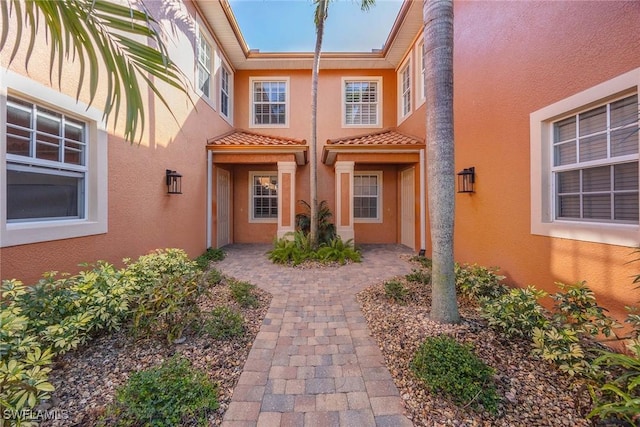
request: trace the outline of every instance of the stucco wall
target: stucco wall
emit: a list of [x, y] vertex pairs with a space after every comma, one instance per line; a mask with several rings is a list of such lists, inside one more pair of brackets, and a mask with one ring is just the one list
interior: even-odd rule
[[[150, 93], [146, 98], [146, 129], [140, 144], [130, 144], [121, 138], [121, 131], [113, 129], [115, 117], [111, 117], [108, 128], [108, 233], [71, 239], [0, 248], [0, 277], [4, 279], [16, 277], [30, 284], [44, 272], [51, 270], [74, 272], [79, 269], [78, 264], [102, 259], [119, 264], [124, 257], [136, 257], [156, 248], [171, 247], [183, 248], [192, 256], [199, 255], [206, 247], [206, 156], [205, 145], [208, 138], [231, 129], [209, 105], [194, 95], [192, 104], [184, 94], [163, 86], [176, 118]], [[184, 9], [174, 8], [171, 13], [181, 15], [179, 20], [175, 15], [175, 40], [167, 43], [171, 50], [181, 54], [175, 55], [188, 79], [194, 79], [193, 46], [194, 40], [193, 11], [189, 3]], [[78, 79], [77, 64], [66, 63], [60, 88], [55, 75], [51, 86], [48, 70], [48, 47], [40, 40], [28, 69], [29, 78], [74, 97]], [[165, 169], [175, 170], [183, 175], [181, 195], [167, 195], [165, 181]], [[23, 50], [8, 68], [26, 76]], [[92, 106], [102, 108], [106, 87], [102, 85]], [[1, 66], [8, 65], [9, 48], [0, 52]], [[118, 120], [118, 129], [123, 129], [123, 110]], [[79, 98], [85, 102], [89, 101], [86, 91]]]
[[[554, 280], [569, 283], [584, 280], [596, 291], [599, 301], [620, 315], [624, 304], [637, 303], [640, 293], [632, 290], [631, 275], [640, 272], [640, 263], [624, 264], [633, 259], [632, 248], [531, 235], [530, 229], [530, 136], [529, 115], [534, 111], [640, 66], [640, 33], [636, 30], [640, 17], [640, 6], [636, 2], [471, 2], [455, 2], [454, 85], [454, 109], [456, 156], [456, 171], [475, 165], [477, 176], [477, 189], [474, 195], [456, 194], [455, 254], [458, 261], [500, 266], [510, 281], [522, 286], [532, 284], [555, 292]], [[410, 118], [400, 128], [409, 133], [419, 133], [422, 119]], [[414, 114], [424, 118], [424, 108]]]

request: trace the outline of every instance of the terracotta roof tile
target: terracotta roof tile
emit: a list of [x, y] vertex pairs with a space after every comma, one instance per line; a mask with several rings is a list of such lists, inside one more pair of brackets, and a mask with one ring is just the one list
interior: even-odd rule
[[305, 145], [307, 141], [301, 140], [272, 136], [258, 134], [240, 130], [236, 130], [208, 140], [208, 145], [225, 146], [271, 146], [294, 145]]
[[425, 142], [417, 138], [400, 133], [393, 129], [389, 129], [379, 132], [362, 135], [329, 140], [327, 140], [327, 145], [361, 145], [365, 146], [374, 145], [390, 145], [394, 146], [403, 145], [423, 145]]

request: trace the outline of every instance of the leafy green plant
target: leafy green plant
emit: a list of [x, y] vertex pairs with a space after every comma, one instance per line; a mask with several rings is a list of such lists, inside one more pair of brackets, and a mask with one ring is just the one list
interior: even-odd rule
[[607, 337], [611, 335], [612, 329], [618, 326], [615, 320], [605, 314], [606, 309], [597, 304], [594, 292], [590, 288], [586, 286], [586, 282], [580, 282], [573, 285], [566, 285], [562, 283], [555, 283], [565, 292], [558, 292], [550, 297], [555, 301], [553, 320], [558, 324], [566, 326], [576, 330], [580, 334], [595, 337], [601, 334]]
[[207, 286], [214, 286], [219, 284], [222, 283], [223, 277], [222, 273], [218, 270], [213, 268], [206, 272], [205, 275], [204, 280]]
[[545, 311], [538, 301], [542, 297], [546, 296], [546, 292], [539, 290], [532, 286], [530, 286], [525, 289], [515, 288], [504, 294], [494, 299], [485, 298], [481, 299], [481, 316], [487, 320], [489, 325], [499, 329], [505, 333], [508, 337], [531, 337], [535, 328], [544, 329], [549, 322], [545, 315]]
[[244, 319], [242, 314], [226, 306], [221, 306], [213, 309], [209, 315], [205, 319], [204, 330], [207, 334], [216, 339], [226, 339], [243, 335], [245, 330], [244, 327]]
[[[335, 225], [330, 221], [333, 216], [325, 199], [318, 204], [317, 214], [318, 226], [318, 244], [321, 245], [330, 243], [336, 236]], [[311, 221], [310, 212], [310, 204], [303, 200], [298, 201], [305, 208], [305, 212], [296, 214], [296, 226], [297, 230], [301, 231], [303, 235], [308, 235], [310, 231], [310, 225]]]
[[300, 231], [296, 231], [295, 233], [290, 233], [279, 239], [274, 239], [274, 246], [272, 250], [267, 253], [268, 258], [273, 262], [277, 264], [287, 264], [298, 265], [307, 260], [315, 258], [315, 253], [311, 247], [310, 241], [307, 235]]
[[606, 351], [594, 361], [594, 365], [613, 371], [614, 375], [612, 379], [598, 388], [590, 387], [590, 393], [595, 406], [588, 416], [589, 418], [612, 419], [625, 420], [632, 425], [637, 425], [640, 420], [640, 340], [633, 340], [628, 347], [630, 354], [622, 354]]
[[116, 402], [110, 405], [98, 425], [104, 426], [108, 425], [123, 426], [141, 425], [159, 427], [171, 427], [179, 425], [189, 425], [208, 426], [208, 416], [219, 406], [218, 399], [218, 386], [210, 381], [205, 372], [196, 370], [190, 367], [190, 362], [179, 355], [167, 360], [157, 367], [137, 372], [133, 374], [125, 385], [116, 391]]
[[317, 259], [323, 262], [337, 262], [343, 266], [347, 261], [360, 262], [361, 260], [361, 255], [359, 251], [353, 244], [353, 240], [350, 239], [345, 242], [338, 236], [332, 240], [325, 246], [320, 247], [317, 252]]
[[398, 303], [404, 304], [408, 295], [409, 291], [400, 281], [395, 280], [391, 280], [384, 283], [385, 293], [388, 298]]
[[588, 353], [590, 352], [581, 345], [579, 334], [575, 329], [558, 327], [550, 325], [544, 328], [534, 328], [532, 338], [534, 347], [532, 353], [544, 359], [553, 362], [562, 371], [567, 373], [572, 376], [577, 374], [588, 375], [595, 375], [598, 371], [598, 367], [591, 363]]
[[416, 255], [418, 256], [414, 256], [409, 260], [416, 262], [418, 262], [423, 268], [427, 268], [430, 269], [432, 265], [432, 261], [431, 259], [424, 256]]
[[406, 275], [405, 277], [408, 281], [412, 282], [419, 283], [426, 285], [430, 283], [431, 279], [431, 274], [429, 270], [417, 269], [412, 269], [412, 272]]
[[476, 300], [483, 298], [496, 298], [508, 292], [508, 288], [500, 282], [506, 277], [496, 274], [498, 267], [485, 268], [476, 264], [470, 265], [467, 264], [463, 265], [455, 264], [456, 286], [460, 293], [466, 297]]
[[256, 286], [247, 282], [231, 279], [228, 284], [231, 294], [235, 301], [243, 307], [257, 307], [259, 302], [254, 292]]
[[134, 263], [130, 264], [128, 268], [135, 276], [137, 280], [136, 297], [132, 326], [133, 334], [150, 336], [157, 333], [164, 334], [168, 342], [172, 343], [182, 336], [183, 331], [200, 318], [200, 311], [197, 303], [200, 296], [207, 291], [201, 282], [201, 272], [194, 261], [190, 260], [184, 251], [177, 249], [156, 250], [151, 254], [142, 256]]
[[201, 270], [205, 270], [208, 268], [211, 261], [220, 261], [224, 259], [226, 255], [222, 249], [218, 248], [208, 248], [204, 253], [196, 257], [195, 261], [197, 265]]
[[429, 389], [435, 392], [443, 392], [456, 403], [460, 405], [473, 407], [477, 409], [481, 407], [492, 413], [496, 413], [499, 400], [493, 381], [494, 370], [486, 364], [473, 353], [471, 346], [460, 344], [450, 337], [446, 336], [428, 337], [418, 349], [411, 363], [411, 368], [415, 375], [425, 383]]

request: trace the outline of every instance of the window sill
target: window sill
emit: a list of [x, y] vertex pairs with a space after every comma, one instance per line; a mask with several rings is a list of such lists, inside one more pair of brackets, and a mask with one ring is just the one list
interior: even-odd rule
[[638, 247], [640, 244], [640, 226], [636, 224], [614, 224], [592, 223], [565, 221], [546, 222], [532, 223], [531, 230], [532, 234], [557, 238], [561, 238], [581, 241], [599, 243], [629, 247]]
[[7, 224], [0, 236], [0, 247], [5, 247], [50, 241], [88, 236], [92, 235], [103, 234], [107, 232], [107, 226], [106, 221], [74, 220], [61, 220], [57, 221], [14, 223]]

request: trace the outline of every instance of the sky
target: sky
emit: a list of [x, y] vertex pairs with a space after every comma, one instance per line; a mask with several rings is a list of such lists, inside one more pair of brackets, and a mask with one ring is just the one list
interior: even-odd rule
[[[250, 49], [258, 49], [262, 52], [314, 52], [315, 42], [314, 6], [312, 0], [230, 0], [229, 2], [245, 39]], [[330, 5], [325, 28], [322, 48], [322, 52], [369, 52], [373, 49], [381, 49], [386, 40], [400, 8], [403, 0], [377, 0], [374, 6], [368, 11], [360, 11], [360, 0], [333, 0]]]

